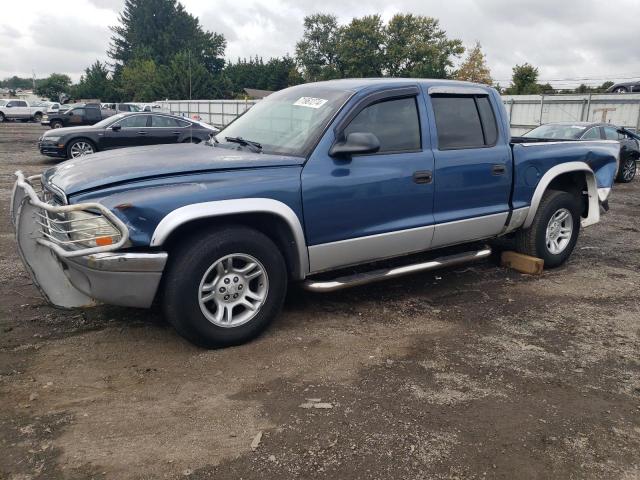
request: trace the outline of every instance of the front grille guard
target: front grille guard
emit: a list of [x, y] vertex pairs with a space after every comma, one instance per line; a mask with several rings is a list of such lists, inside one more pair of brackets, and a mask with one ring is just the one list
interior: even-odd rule
[[[20, 221], [17, 217], [22, 199], [28, 197], [30, 204], [37, 208], [36, 213], [35, 223], [40, 226], [39, 236], [36, 241], [40, 244], [53, 250], [58, 256], [68, 258], [112, 251], [119, 249], [128, 244], [129, 238], [128, 229], [124, 223], [108, 209], [102, 205], [94, 202], [71, 205], [59, 205], [53, 204], [54, 198], [52, 194], [43, 188], [41, 174], [25, 178], [23, 172], [19, 171], [15, 173], [17, 178], [11, 199], [10, 214], [14, 226]], [[70, 234], [85, 235], [96, 227], [83, 226], [82, 223], [93, 221], [88, 219], [67, 219], [64, 214], [75, 211], [85, 211], [93, 214], [97, 212], [111, 223], [118, 234], [88, 236], [80, 239], [71, 239]], [[105, 236], [114, 238], [119, 237], [118, 242], [108, 245], [82, 248], [79, 244], [83, 242]], [[24, 191], [23, 196], [18, 189]]]

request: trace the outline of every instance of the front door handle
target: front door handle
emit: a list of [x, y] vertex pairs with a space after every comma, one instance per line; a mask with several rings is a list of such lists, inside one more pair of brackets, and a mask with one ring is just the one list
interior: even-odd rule
[[503, 164], [494, 164], [492, 167], [492, 175], [498, 176], [499, 175], [503, 175], [506, 171], [506, 166]]
[[137, 134], [140, 135], [146, 135], [149, 133], [146, 131], [138, 131]]
[[176, 135], [180, 135], [181, 132], [179, 131], [173, 131], [172, 134]]
[[433, 175], [431, 171], [416, 171], [413, 175], [413, 181], [418, 184], [427, 184], [431, 183], [433, 179]]

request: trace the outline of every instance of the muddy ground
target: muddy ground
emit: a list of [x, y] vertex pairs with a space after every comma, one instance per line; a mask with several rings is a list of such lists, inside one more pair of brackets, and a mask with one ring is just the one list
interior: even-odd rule
[[176, 335], [157, 312], [105, 306], [83, 311], [60, 311], [44, 304], [19, 261], [7, 211], [15, 169], [36, 174], [56, 162], [38, 154], [34, 143], [43, 130], [38, 124], [0, 124], [0, 256], [2, 280], [0, 291], [0, 479], [143, 479], [158, 478], [221, 479], [352, 478], [391, 479], [490, 478], [513, 479], [639, 479], [640, 471], [640, 179], [629, 185], [616, 185], [610, 210], [601, 223], [584, 231], [569, 264], [539, 277], [524, 276], [486, 262], [331, 294], [311, 294], [292, 287], [282, 315], [263, 337], [245, 346], [214, 351], [199, 350]]

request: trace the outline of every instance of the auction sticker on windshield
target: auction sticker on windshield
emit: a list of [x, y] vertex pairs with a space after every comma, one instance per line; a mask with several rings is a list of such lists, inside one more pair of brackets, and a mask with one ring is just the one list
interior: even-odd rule
[[319, 108], [323, 106], [328, 100], [319, 98], [309, 97], [300, 97], [293, 105], [306, 107], [313, 108]]

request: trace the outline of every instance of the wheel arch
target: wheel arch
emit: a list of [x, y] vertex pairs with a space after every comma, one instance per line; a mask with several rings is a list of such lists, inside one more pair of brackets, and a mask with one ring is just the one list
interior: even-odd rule
[[529, 228], [532, 224], [540, 203], [545, 192], [551, 189], [565, 191], [577, 195], [581, 195], [585, 190], [587, 193], [587, 199], [585, 212], [583, 213], [582, 226], [585, 227], [597, 223], [599, 219], [600, 210], [597, 184], [594, 172], [585, 162], [567, 162], [553, 167], [546, 172], [539, 182], [534, 192], [529, 210], [523, 224], [523, 228]]
[[274, 241], [284, 256], [290, 275], [296, 280], [304, 280], [309, 270], [308, 254], [303, 229], [297, 215], [285, 204], [276, 200], [263, 198], [239, 199], [215, 201], [184, 206], [171, 212], [162, 219], [153, 233], [150, 246], [157, 247], [171, 248], [183, 235], [187, 235], [199, 228], [211, 226], [216, 219], [215, 225], [233, 224], [244, 225], [262, 232]]

